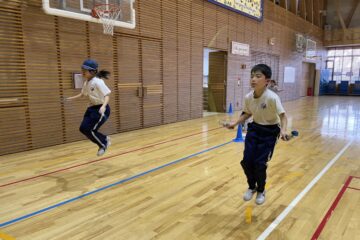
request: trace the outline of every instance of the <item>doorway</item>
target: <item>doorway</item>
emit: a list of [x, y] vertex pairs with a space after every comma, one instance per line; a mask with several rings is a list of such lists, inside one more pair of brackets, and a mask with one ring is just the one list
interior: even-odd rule
[[208, 48], [204, 48], [204, 57], [203, 88], [203, 110], [204, 114], [214, 113], [219, 112], [226, 112], [226, 94], [227, 72], [227, 52]]
[[314, 96], [315, 78], [316, 73], [315, 70], [316, 68], [315, 63], [302, 62], [302, 78], [300, 88], [300, 97], [309, 96]]

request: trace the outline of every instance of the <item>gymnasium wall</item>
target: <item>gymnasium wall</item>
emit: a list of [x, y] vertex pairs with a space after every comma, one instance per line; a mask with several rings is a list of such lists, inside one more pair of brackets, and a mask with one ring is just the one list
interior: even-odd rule
[[[76, 95], [81, 90], [73, 88], [73, 73], [78, 73], [83, 59], [94, 58], [99, 62], [100, 66], [112, 72], [112, 78], [106, 82], [112, 91], [110, 104], [112, 111], [110, 119], [101, 130], [109, 134], [202, 117], [202, 89], [203, 47], [210, 47], [230, 52], [231, 41], [249, 44], [252, 52], [265, 57], [264, 62], [276, 60], [279, 85], [286, 90], [281, 93], [282, 100], [286, 101], [299, 98], [302, 61], [303, 55], [294, 51], [295, 33], [302, 32], [316, 41], [320, 50], [323, 31], [314, 25], [276, 5], [270, 1], [265, 0], [264, 21], [258, 22], [203, 0], [136, 0], [137, 27], [133, 30], [116, 28], [114, 36], [102, 35], [102, 25], [48, 15], [43, 12], [40, 0], [9, 0], [0, 2], [0, 140], [1, 144], [0, 155], [60, 144], [85, 139], [77, 130], [87, 105], [85, 100], [70, 102], [62, 102], [60, 98]], [[228, 53], [228, 76], [227, 103], [232, 102], [237, 110], [241, 109], [243, 96], [249, 91], [249, 72], [255, 58], [233, 55]], [[292, 66], [296, 68], [296, 82], [292, 84], [283, 84], [283, 74], [284, 66]], [[268, 45], [269, 37], [276, 37], [275, 45]], [[322, 68], [322, 62], [318, 59], [316, 68]]]

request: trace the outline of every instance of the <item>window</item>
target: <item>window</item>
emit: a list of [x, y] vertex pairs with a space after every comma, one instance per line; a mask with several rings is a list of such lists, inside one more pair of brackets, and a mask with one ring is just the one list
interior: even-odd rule
[[333, 69], [334, 65], [334, 61], [329, 60], [327, 61], [326, 62], [326, 69]]
[[335, 50], [329, 50], [328, 53], [328, 57], [331, 57], [335, 56]]
[[353, 48], [333, 48], [328, 50], [326, 65], [326, 69], [333, 69], [332, 76], [332, 80], [337, 81], [338, 84], [342, 81], [348, 81], [351, 83], [355, 83], [355, 81], [360, 81], [360, 47], [355, 47]]

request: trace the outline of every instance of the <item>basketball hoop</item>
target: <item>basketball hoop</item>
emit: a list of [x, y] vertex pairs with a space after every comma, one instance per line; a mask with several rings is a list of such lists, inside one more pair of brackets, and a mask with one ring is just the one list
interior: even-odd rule
[[113, 35], [113, 30], [115, 22], [119, 17], [121, 15], [121, 11], [120, 6], [119, 6], [115, 4], [103, 4], [99, 5], [96, 5], [92, 10], [92, 16], [100, 19], [100, 21], [103, 25], [103, 30], [104, 34]]

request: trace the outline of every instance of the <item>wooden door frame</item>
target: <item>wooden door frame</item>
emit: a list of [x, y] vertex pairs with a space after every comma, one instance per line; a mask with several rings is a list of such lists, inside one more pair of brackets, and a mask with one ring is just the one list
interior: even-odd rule
[[[227, 88], [228, 82], [227, 84], [228, 78], [227, 80], [228, 71], [227, 67], [228, 67], [227, 57], [229, 52], [222, 49], [218, 49], [214, 48], [204, 47], [203, 52], [204, 55], [205, 53], [205, 49], [208, 49], [213, 50], [209, 52], [208, 58], [208, 60], [210, 56], [210, 52], [220, 52], [224, 53], [225, 58], [224, 59], [224, 63], [225, 67], [224, 68], [224, 72], [225, 78], [223, 83], [224, 85], [224, 93], [222, 105], [223, 105], [223, 112], [226, 112], [227, 102]], [[210, 78], [210, 61], [209, 59], [208, 66], [209, 67], [208, 74], [208, 82]], [[205, 56], [203, 56], [203, 59], [205, 59]], [[207, 91], [209, 92], [209, 88]], [[204, 112], [204, 109], [203, 110]]]

